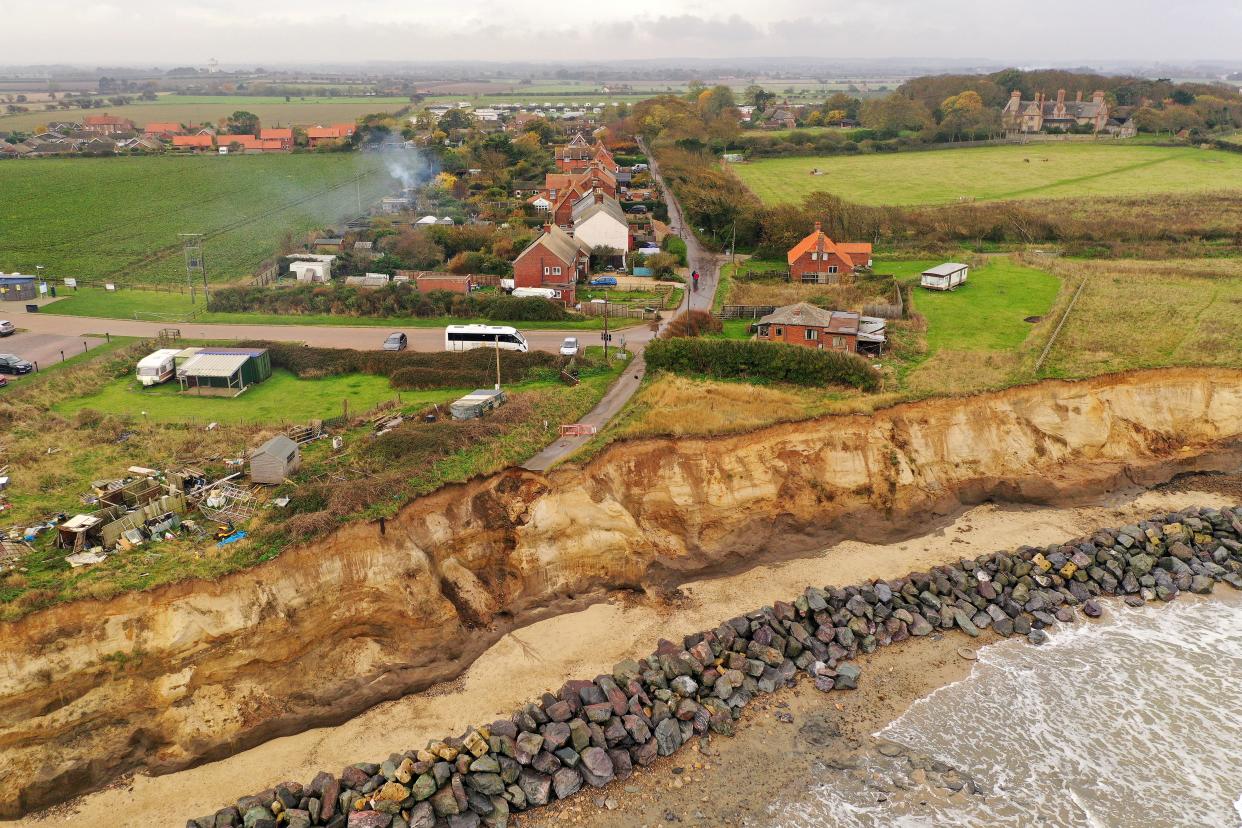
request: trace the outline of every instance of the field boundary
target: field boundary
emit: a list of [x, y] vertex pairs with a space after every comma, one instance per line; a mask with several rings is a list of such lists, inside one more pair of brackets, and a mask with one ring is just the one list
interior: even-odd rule
[[1038, 375], [1043, 365], [1058, 337], [1065, 323], [1068, 319], [1078, 298], [1089, 279], [1084, 277], [1078, 286], [1058, 324], [1054, 330], [1034, 366], [1034, 374]]

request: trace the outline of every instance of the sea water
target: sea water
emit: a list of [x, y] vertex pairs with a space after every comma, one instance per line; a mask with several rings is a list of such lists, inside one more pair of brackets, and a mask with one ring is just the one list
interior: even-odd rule
[[[1058, 628], [1043, 647], [1013, 639], [983, 648], [969, 678], [935, 691], [877, 734], [948, 764], [977, 781], [984, 793], [956, 803], [906, 790], [887, 796], [861, 784], [843, 784], [839, 772], [827, 772], [813, 783], [806, 801], [787, 802], [772, 809], [772, 823], [787, 828], [830, 826], [869, 828], [900, 826], [1080, 826], [1107, 828], [1154, 828], [1158, 826], [1242, 826], [1242, 603], [1204, 600], [1131, 608], [1113, 603], [1105, 620]], [[905, 759], [894, 759], [888, 773]]]

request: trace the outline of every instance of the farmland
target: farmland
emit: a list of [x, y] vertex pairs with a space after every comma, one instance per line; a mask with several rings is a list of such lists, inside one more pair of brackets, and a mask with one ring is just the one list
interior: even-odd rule
[[133, 120], [139, 127], [149, 122], [206, 123], [214, 124], [238, 110], [248, 111], [257, 115], [265, 126], [310, 125], [352, 121], [365, 114], [396, 111], [411, 104], [406, 98], [367, 96], [328, 98], [324, 97], [294, 98], [286, 103], [285, 97], [160, 95], [156, 100], [94, 110], [75, 109], [31, 112], [0, 116], [0, 131], [30, 131], [51, 121], [79, 121], [88, 114], [108, 114]]
[[[889, 204], [906, 205], [939, 204], [968, 200], [1127, 196], [1167, 193], [1207, 192], [1242, 187], [1242, 156], [1219, 151], [1127, 144], [1049, 143], [862, 155], [765, 159], [728, 168], [766, 203], [797, 203], [814, 191], [828, 191], [850, 202], [876, 205]], [[817, 168], [823, 175], [810, 174]]]
[[55, 279], [67, 276], [111, 279], [121, 283], [185, 281], [179, 233], [205, 233], [204, 255], [210, 278], [223, 282], [247, 275], [264, 259], [274, 254], [283, 233], [298, 235], [347, 216], [390, 190], [392, 183], [379, 157], [354, 153], [218, 157], [214, 156], [41, 160], [0, 165], [0, 191], [6, 195], [0, 206], [0, 270], [32, 271], [39, 264]]

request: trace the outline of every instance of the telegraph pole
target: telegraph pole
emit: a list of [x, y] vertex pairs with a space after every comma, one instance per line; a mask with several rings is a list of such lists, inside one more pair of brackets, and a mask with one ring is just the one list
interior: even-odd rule
[[205, 303], [209, 301], [208, 281], [202, 249], [202, 233], [183, 233], [178, 235], [183, 239], [183, 246], [187, 272], [187, 283], [190, 293], [191, 304], [195, 304], [196, 277], [201, 276], [203, 294]]

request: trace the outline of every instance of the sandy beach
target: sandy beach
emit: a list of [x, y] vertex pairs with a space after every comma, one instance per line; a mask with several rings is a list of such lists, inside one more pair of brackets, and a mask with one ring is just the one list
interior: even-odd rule
[[[661, 637], [675, 638], [801, 591], [806, 585], [847, 584], [873, 578], [892, 578], [944, 562], [1026, 544], [1047, 545], [1108, 526], [1187, 506], [1227, 506], [1238, 500], [1235, 488], [1209, 485], [1113, 496], [1070, 508], [982, 504], [910, 541], [886, 545], [843, 542], [812, 556], [712, 580], [687, 583], [670, 596], [629, 595], [532, 625], [500, 639], [456, 681], [373, 708], [342, 726], [314, 730], [270, 742], [217, 762], [162, 777], [137, 776], [54, 809], [1, 825], [43, 825], [83, 821], [116, 826], [182, 826], [188, 817], [210, 812], [242, 795], [284, 780], [308, 781], [320, 768], [334, 771], [356, 761], [374, 760], [499, 717], [570, 678], [593, 677], [622, 658], [649, 653]], [[971, 663], [954, 652], [965, 642], [959, 635], [889, 647], [859, 661], [864, 669], [860, 690], [824, 696], [808, 686], [757, 701], [747, 712], [736, 738], [713, 740], [704, 754], [693, 746], [604, 790], [586, 793], [556, 808], [520, 818], [520, 825], [654, 826], [675, 821], [762, 825], [762, 811], [779, 790], [764, 770], [775, 762], [804, 762], [810, 774], [814, 752], [806, 749], [807, 739], [826, 732], [837, 738], [862, 738], [901, 713], [912, 701], [969, 673]], [[776, 721], [777, 709], [793, 714], [793, 725]], [[718, 752], [729, 755], [727, 774], [721, 774]]]

